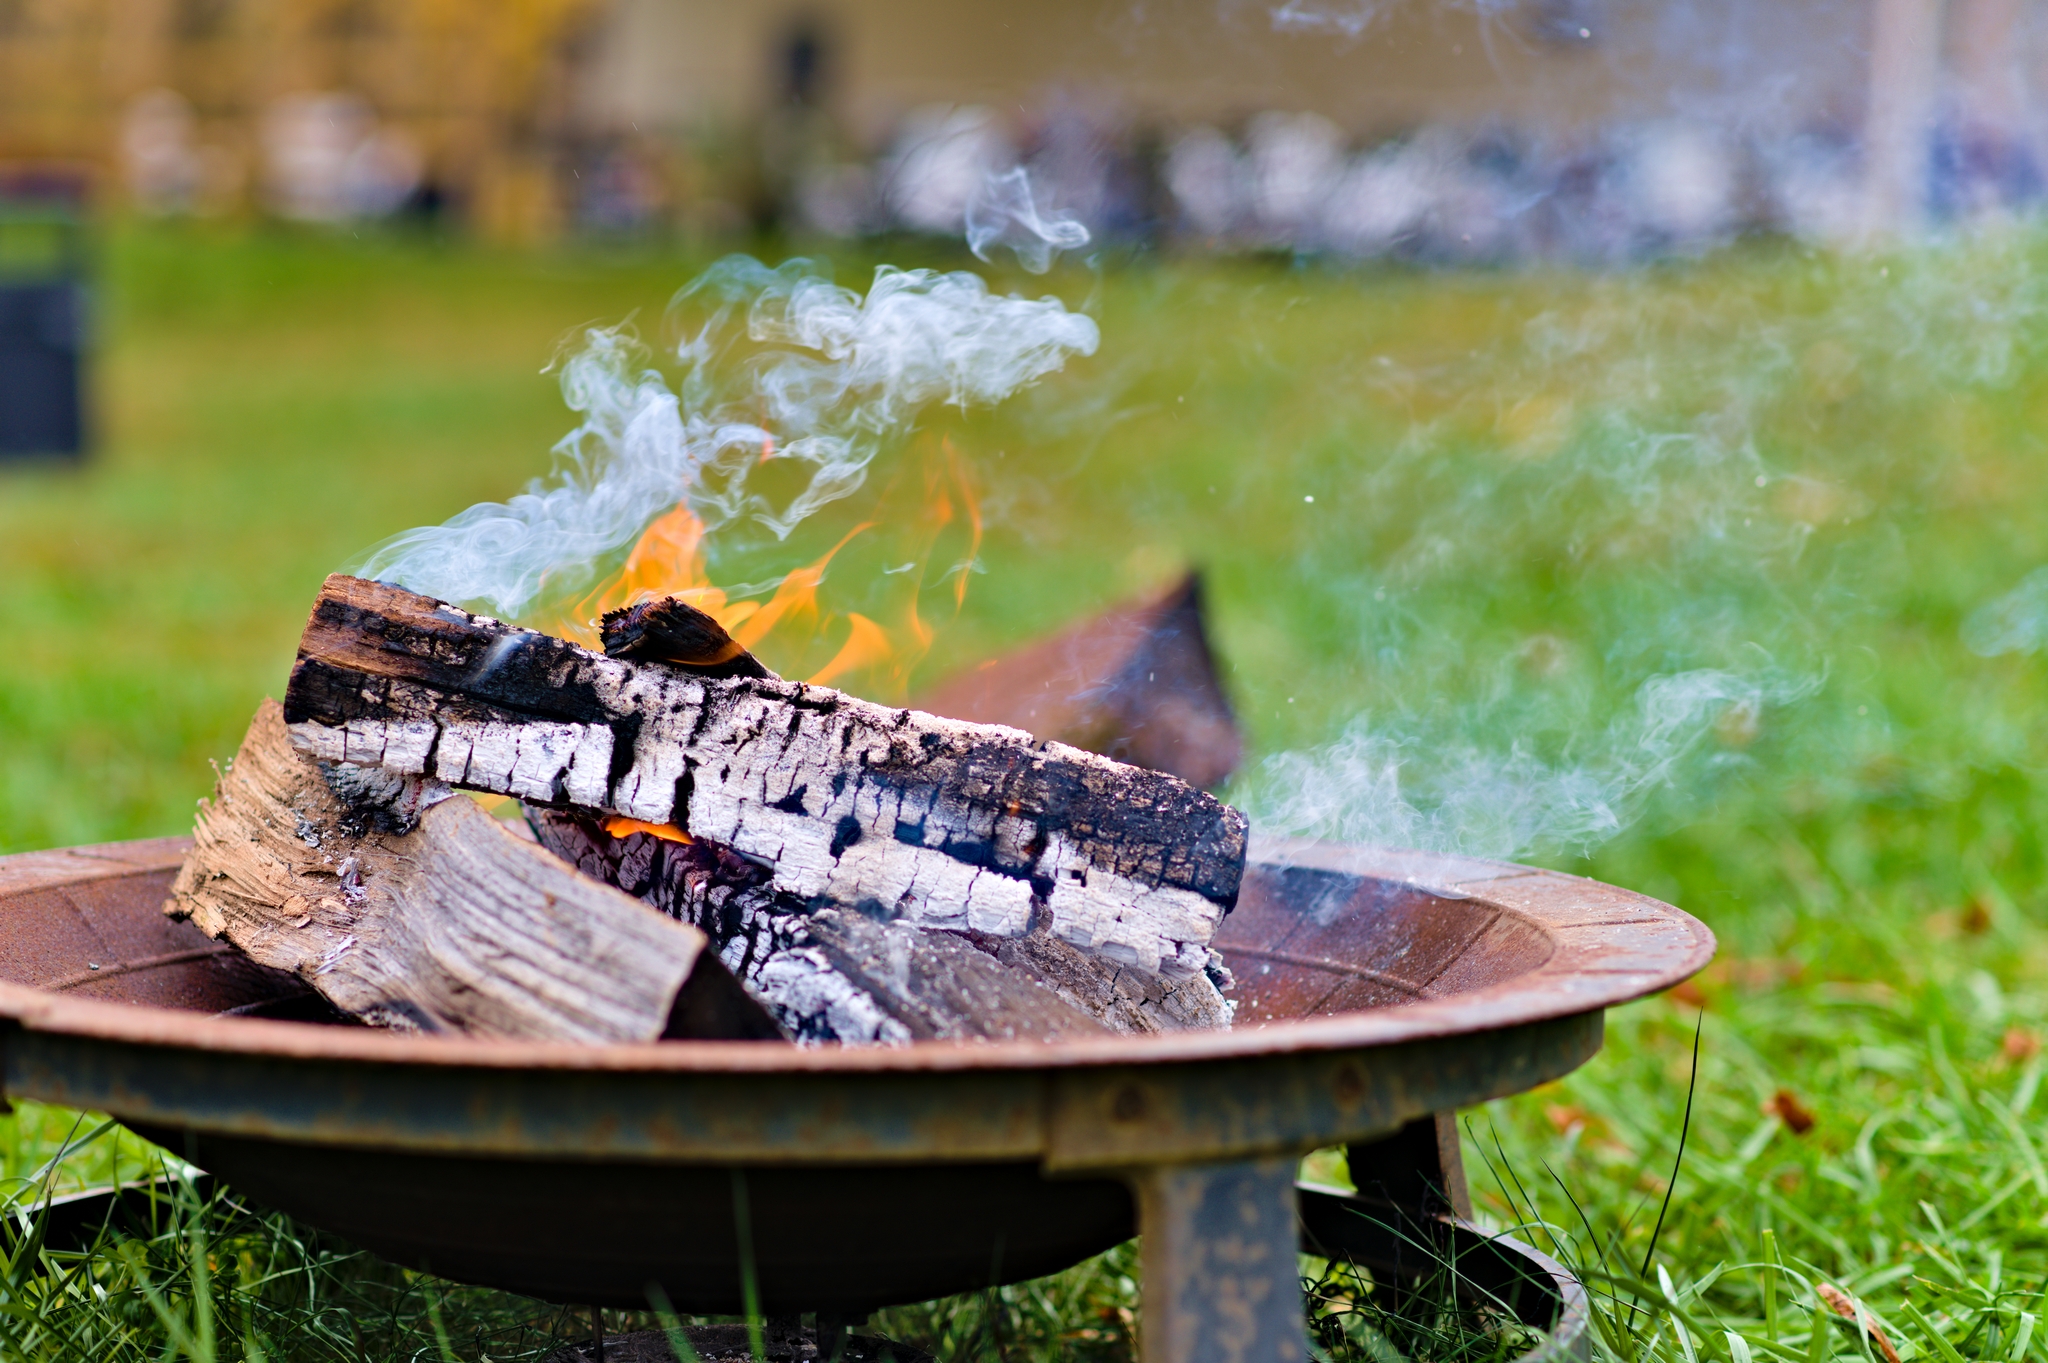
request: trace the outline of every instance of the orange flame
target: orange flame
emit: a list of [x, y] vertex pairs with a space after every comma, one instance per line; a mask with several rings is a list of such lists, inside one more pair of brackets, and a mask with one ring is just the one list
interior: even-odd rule
[[[832, 685], [865, 678], [869, 689], [897, 693], [907, 690], [911, 671], [930, 648], [934, 632], [918, 611], [929, 561], [943, 532], [962, 519], [966, 552], [947, 572], [956, 578], [949, 593], [955, 615], [965, 602], [968, 578], [981, 547], [984, 523], [963, 460], [949, 438], [943, 438], [890, 481], [878, 499], [878, 517], [856, 524], [819, 558], [786, 574], [767, 601], [733, 600], [709, 578], [704, 562], [704, 526], [685, 501], [652, 522], [635, 544], [618, 574], [575, 604], [557, 624], [557, 632], [589, 647], [600, 647], [597, 620], [606, 612], [665, 596], [676, 596], [711, 615], [745, 648], [762, 654], [772, 668], [776, 658], [813, 658], [836, 637], [840, 640], [828, 660], [804, 677], [811, 684]], [[901, 582], [898, 622], [891, 627], [862, 612], [828, 610], [818, 599], [829, 565], [855, 538], [879, 528], [907, 539], [915, 546], [912, 563], [886, 571]], [[774, 457], [772, 443], [764, 441], [762, 459]], [[665, 836], [660, 829], [629, 828]]]
[[687, 845], [696, 841], [687, 832], [672, 824], [655, 824], [620, 816], [610, 816], [602, 820], [603, 829], [614, 838], [623, 839], [635, 833], [646, 833], [660, 839]]

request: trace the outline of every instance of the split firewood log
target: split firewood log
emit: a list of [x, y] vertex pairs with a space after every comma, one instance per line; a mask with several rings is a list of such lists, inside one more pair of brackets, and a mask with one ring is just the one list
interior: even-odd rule
[[1020, 938], [996, 938], [974, 933], [962, 934], [974, 945], [1119, 1033], [1136, 1034], [1231, 1026], [1236, 1006], [1222, 992], [1233, 985], [1230, 976], [1219, 967], [1184, 981], [1135, 970], [1080, 951], [1041, 927]]
[[[1093, 619], [1046, 642], [984, 665], [924, 708], [955, 718], [1008, 725], [1208, 786], [1228, 776], [1242, 748], [1206, 642], [1199, 579], [1192, 572], [1168, 592]], [[640, 831], [617, 838], [585, 818], [541, 809], [532, 821], [542, 843], [585, 870], [710, 933], [724, 960], [768, 1000], [785, 1026], [804, 1038], [832, 1034], [832, 1025], [806, 1004], [862, 987], [851, 977], [836, 991], [821, 991], [805, 973], [762, 969], [776, 951], [793, 950], [788, 932], [802, 933], [801, 905], [761, 914], [717, 912], [735, 892], [759, 902], [766, 871], [709, 844]], [[1183, 981], [1141, 972], [1060, 941], [1041, 925], [1016, 940], [967, 932], [966, 941], [1120, 1033], [1229, 1026], [1234, 1010], [1209, 972]], [[602, 636], [607, 656], [662, 661], [701, 675], [773, 677], [714, 618], [676, 598], [644, 602], [604, 615]], [[983, 1016], [943, 1035], [1014, 1035], [1014, 1030]], [[918, 1008], [914, 998], [894, 1010], [883, 1000], [859, 1019]], [[769, 996], [772, 984], [792, 986]]]
[[1206, 789], [1222, 784], [1242, 760], [1243, 742], [1208, 640], [1200, 578], [1191, 572], [1162, 592], [1109, 610], [1010, 654], [980, 664], [950, 678], [918, 699], [920, 709], [974, 723], [1008, 725], [1123, 761], [1169, 773]]
[[1127, 968], [1069, 946], [1041, 928], [1018, 940], [879, 922], [857, 912], [813, 909], [772, 887], [768, 870], [710, 844], [644, 831], [615, 835], [587, 816], [536, 809], [531, 820], [542, 844], [582, 870], [702, 929], [719, 945], [723, 962], [769, 1005], [783, 1026], [802, 1040], [864, 1042], [934, 1038], [1045, 1039], [1114, 1032], [1137, 1033], [1228, 1025], [1232, 1010], [1207, 972], [1181, 982]]
[[1244, 816], [1183, 782], [1005, 728], [967, 724], [856, 700], [833, 690], [767, 677], [704, 677], [664, 663], [608, 657], [385, 585], [339, 575], [328, 580], [303, 637], [284, 707], [296, 746], [323, 761], [375, 766], [400, 777], [515, 795], [531, 803], [669, 824], [769, 867], [772, 888], [812, 907], [865, 908], [890, 921], [1020, 939], [1040, 922], [1059, 940], [1145, 973], [1186, 981], [1214, 966], [1209, 940], [1235, 899], [1245, 860]]
[[400, 802], [376, 774], [337, 768], [338, 784], [290, 743], [281, 706], [266, 700], [197, 822], [194, 847], [174, 883], [166, 911], [232, 943], [260, 964], [294, 972], [342, 1010], [373, 1024], [411, 1030], [539, 1040], [650, 1041], [666, 1036], [775, 1037], [779, 1030], [719, 962], [705, 935], [580, 872], [537, 844], [514, 834], [470, 800], [412, 784]]

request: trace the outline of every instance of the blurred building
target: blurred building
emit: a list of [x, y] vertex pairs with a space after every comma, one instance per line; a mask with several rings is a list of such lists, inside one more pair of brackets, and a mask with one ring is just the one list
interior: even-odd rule
[[372, 215], [405, 204], [430, 208], [458, 195], [477, 223], [506, 234], [553, 230], [552, 148], [564, 135], [561, 116], [578, 33], [593, 9], [588, 0], [0, 0], [0, 161], [72, 161], [94, 168], [143, 210], [165, 212], [261, 209], [300, 219]]
[[1045, 0], [1028, 7], [988, 0], [0, 0], [0, 161], [68, 159], [99, 168], [131, 205], [148, 212], [261, 211], [315, 222], [452, 208], [483, 232], [510, 237], [789, 225], [839, 235], [888, 228], [954, 233], [991, 173], [1023, 165], [1046, 202], [1108, 236], [1169, 234], [1226, 245], [1489, 259], [1544, 253], [1603, 259], [1700, 244], [1758, 225], [1831, 238], [2031, 204], [2041, 195], [2040, 7], [2026, 0]]

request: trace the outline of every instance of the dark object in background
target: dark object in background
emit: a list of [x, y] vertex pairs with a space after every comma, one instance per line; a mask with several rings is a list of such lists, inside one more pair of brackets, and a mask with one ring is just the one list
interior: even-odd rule
[[1242, 757], [1242, 738], [1218, 676], [1205, 631], [1199, 575], [1191, 573], [1157, 596], [1104, 613], [1047, 639], [953, 677], [916, 702], [925, 711], [966, 721], [1001, 724], [1176, 776], [1200, 788], [1215, 788], [1234, 771]]
[[82, 374], [85, 332], [84, 176], [64, 171], [0, 171], [0, 456], [50, 455], [79, 456], [86, 446]]

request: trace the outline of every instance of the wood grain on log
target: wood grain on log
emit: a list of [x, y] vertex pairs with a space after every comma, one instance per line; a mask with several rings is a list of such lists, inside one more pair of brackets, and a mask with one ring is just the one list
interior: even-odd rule
[[[585, 874], [620, 888], [710, 935], [724, 963], [767, 1003], [783, 1026], [800, 1040], [899, 1043], [920, 1039], [1039, 1039], [1106, 1034], [1113, 1028], [1032, 972], [1009, 968], [986, 946], [953, 933], [873, 920], [854, 910], [818, 910], [773, 888], [768, 871], [707, 842], [684, 843], [640, 831], [616, 838], [586, 816], [540, 809], [532, 819], [541, 843]], [[1091, 965], [1098, 959], [1065, 947], [1076, 960]]]
[[428, 802], [410, 833], [378, 829], [336, 795], [318, 763], [294, 750], [277, 703], [266, 701], [196, 824], [194, 848], [176, 880], [166, 910], [235, 945], [260, 964], [294, 972], [344, 1011], [378, 1025], [511, 1038], [597, 1042], [655, 1040], [682, 1015], [723, 1035], [762, 1035], [759, 1021], [732, 1023], [736, 985], [723, 976], [705, 935], [578, 871], [537, 844], [515, 835], [465, 797]]
[[696, 677], [662, 664], [613, 659], [386, 585], [338, 576], [328, 580], [302, 640], [284, 709], [296, 744], [321, 760], [381, 766], [392, 772], [680, 827], [771, 866], [774, 888], [814, 904], [873, 905], [907, 923], [1020, 938], [1042, 919], [1060, 940], [1147, 972], [1191, 979], [1211, 964], [1207, 943], [1236, 897], [1245, 855], [1245, 817], [1183, 782], [1001, 727], [971, 725], [860, 701], [828, 689], [774, 679]]

